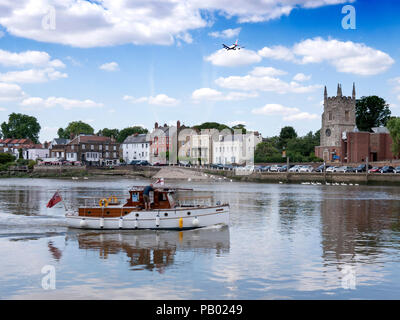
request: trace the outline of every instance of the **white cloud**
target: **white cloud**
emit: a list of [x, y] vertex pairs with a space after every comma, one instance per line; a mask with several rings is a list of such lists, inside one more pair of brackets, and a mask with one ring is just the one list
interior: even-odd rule
[[168, 96], [164, 94], [159, 94], [155, 96], [153, 96], [136, 98], [131, 96], [125, 95], [122, 99], [131, 103], [147, 103], [152, 105], [165, 106], [174, 106], [180, 103], [180, 101], [174, 98]]
[[307, 81], [311, 79], [311, 75], [306, 75], [302, 73], [297, 73], [293, 78], [294, 81], [303, 82], [303, 81]]
[[289, 83], [282, 80], [278, 78], [269, 76], [263, 76], [259, 77], [252, 75], [248, 75], [244, 76], [237, 76], [221, 77], [216, 79], [215, 83], [221, 87], [229, 89], [237, 90], [254, 91], [258, 90], [260, 91], [275, 92], [280, 94], [291, 93], [303, 93], [312, 92], [321, 88], [321, 85], [314, 85], [304, 86], [294, 81]]
[[194, 91], [193, 91], [192, 95], [192, 99], [196, 102], [198, 102], [202, 100], [215, 101], [228, 101], [241, 100], [249, 98], [254, 98], [258, 96], [259, 95], [255, 92], [249, 92], [251, 93], [243, 92], [230, 92], [226, 94], [223, 93], [217, 90], [209, 88], [201, 88]]
[[20, 67], [29, 66], [42, 67], [61, 68], [66, 67], [64, 63], [58, 59], [52, 60], [49, 54], [45, 52], [41, 51], [28, 51], [17, 53], [6, 51], [0, 49], [0, 65], [8, 67]]
[[217, 38], [233, 38], [238, 36], [241, 30], [240, 26], [239, 28], [231, 29], [227, 29], [220, 31], [211, 32], [208, 34], [212, 37]]
[[3, 83], [0, 82], [0, 101], [9, 101], [18, 100], [24, 98], [25, 94], [19, 85], [15, 84]]
[[316, 114], [311, 114], [307, 112], [302, 112], [300, 109], [296, 108], [287, 107], [279, 104], [267, 104], [263, 107], [254, 109], [251, 111], [253, 114], [260, 115], [274, 116], [279, 115], [277, 116], [282, 116], [284, 121], [289, 121], [310, 120], [318, 119], [321, 117]]
[[320, 37], [305, 40], [296, 44], [291, 48], [281, 46], [265, 47], [257, 52], [262, 57], [294, 62], [299, 64], [320, 63], [326, 62], [334, 66], [338, 72], [356, 74], [365, 76], [378, 74], [386, 71], [395, 61], [387, 54], [381, 51], [368, 46], [362, 43], [357, 43], [350, 41], [342, 41], [334, 39], [326, 40]]
[[20, 71], [12, 71], [5, 73], [0, 73], [0, 81], [16, 83], [41, 83], [46, 82], [50, 80], [55, 80], [68, 77], [67, 73], [62, 73], [58, 71], [53, 68], [47, 68], [45, 69], [32, 69]]
[[264, 76], [276, 76], [288, 74], [286, 73], [288, 72], [281, 70], [271, 67], [255, 67], [250, 73], [250, 75], [261, 77]]
[[196, 29], [202, 28], [212, 24], [212, 19], [207, 17], [215, 12], [228, 18], [237, 17], [239, 22], [255, 22], [266, 21], [290, 14], [293, 9], [300, 8], [311, 8], [347, 2], [347, 0], [292, 0], [260, 1], [236, 0], [198, 0], [178, 1], [174, 0], [154, 1], [117, 1], [113, 0], [91, 1], [67, 0], [52, 0], [51, 4], [56, 14], [56, 25], [54, 29], [43, 28], [42, 20], [50, 14], [48, 0], [23, 0], [17, 1], [3, 0], [0, 24], [6, 28], [8, 33], [17, 36], [44, 42], [56, 43], [78, 47], [86, 47], [107, 46], [131, 43], [136, 44], [157, 44], [168, 45], [174, 43], [175, 38]]
[[114, 62], [111, 62], [103, 64], [98, 68], [105, 71], [109, 71], [111, 72], [120, 70], [119, 69], [119, 67], [118, 63]]
[[67, 110], [78, 108], [98, 108], [104, 105], [101, 103], [97, 103], [89, 99], [83, 100], [79, 100], [62, 97], [49, 97], [46, 99], [39, 97], [30, 97], [25, 99], [21, 102], [21, 106], [29, 109], [33, 109], [52, 108], [57, 106], [61, 106], [63, 108]]
[[231, 50], [221, 49], [204, 58], [204, 60], [210, 62], [214, 65], [219, 66], [232, 67], [246, 65], [260, 62], [263, 59], [254, 51], [245, 49], [237, 50]]

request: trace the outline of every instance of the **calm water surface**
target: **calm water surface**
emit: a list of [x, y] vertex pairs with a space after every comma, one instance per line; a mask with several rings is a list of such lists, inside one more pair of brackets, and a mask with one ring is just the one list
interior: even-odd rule
[[[195, 194], [213, 197], [214, 201], [230, 202], [231, 208], [231, 227], [214, 227], [184, 232], [170, 231], [88, 231], [65, 228], [63, 204], [48, 210], [45, 205], [58, 188], [70, 207], [85, 203], [85, 197], [116, 196], [123, 197], [132, 184], [147, 184], [147, 180], [109, 179], [71, 180], [52, 179], [0, 179], [0, 299], [400, 299], [400, 205], [399, 188], [392, 187], [264, 184], [226, 182], [198, 183], [178, 182], [173, 186], [195, 188]], [[42, 268], [47, 265], [54, 266], [56, 273], [56, 289], [47, 291], [42, 288]]]

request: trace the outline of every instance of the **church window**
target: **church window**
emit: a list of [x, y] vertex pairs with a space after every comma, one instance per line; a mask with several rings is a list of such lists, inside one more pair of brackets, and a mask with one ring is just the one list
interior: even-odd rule
[[349, 121], [349, 111], [345, 111], [345, 120], [348, 121]]
[[328, 115], [328, 119], [331, 120], [332, 120], [332, 112], [329, 112]]

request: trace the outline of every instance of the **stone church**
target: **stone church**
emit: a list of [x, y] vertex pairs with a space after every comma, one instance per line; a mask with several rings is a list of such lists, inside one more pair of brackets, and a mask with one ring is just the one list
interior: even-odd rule
[[358, 163], [368, 161], [376, 161], [389, 160], [394, 158], [390, 150], [392, 140], [386, 128], [373, 128], [373, 132], [359, 132], [356, 125], [356, 94], [355, 85], [353, 82], [352, 96], [343, 96], [341, 84], [338, 84], [336, 96], [328, 97], [327, 88], [324, 89], [324, 110], [322, 116], [322, 125], [320, 133], [320, 146], [315, 147], [315, 155], [327, 162]]

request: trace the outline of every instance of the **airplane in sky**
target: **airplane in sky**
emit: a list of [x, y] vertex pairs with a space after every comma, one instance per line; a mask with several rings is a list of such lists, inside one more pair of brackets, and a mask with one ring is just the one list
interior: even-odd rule
[[236, 50], [236, 49], [240, 50], [240, 49], [245, 47], [238, 45], [238, 40], [236, 40], [236, 41], [233, 45], [229, 46], [228, 46], [224, 44], [222, 44], [225, 49], [229, 51], [230, 50]]

